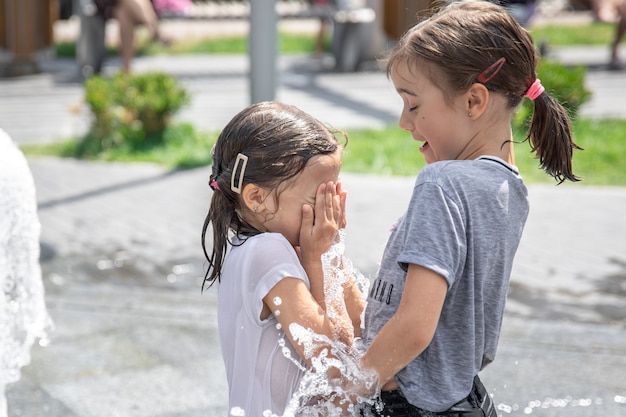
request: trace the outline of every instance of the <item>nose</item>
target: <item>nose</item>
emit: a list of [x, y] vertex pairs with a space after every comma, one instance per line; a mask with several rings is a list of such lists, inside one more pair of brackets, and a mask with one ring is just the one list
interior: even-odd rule
[[414, 128], [413, 124], [407, 116], [405, 111], [403, 111], [400, 116], [400, 118], [398, 124], [401, 129], [409, 131], [412, 131]]

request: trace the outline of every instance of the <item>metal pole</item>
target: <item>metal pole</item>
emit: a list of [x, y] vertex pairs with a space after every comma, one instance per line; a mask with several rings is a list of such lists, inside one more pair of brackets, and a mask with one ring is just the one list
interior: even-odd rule
[[251, 103], [269, 100], [274, 100], [275, 96], [277, 72], [276, 65], [278, 50], [278, 16], [276, 10], [276, 0], [250, 0], [250, 30], [248, 40], [250, 76], [250, 85]]

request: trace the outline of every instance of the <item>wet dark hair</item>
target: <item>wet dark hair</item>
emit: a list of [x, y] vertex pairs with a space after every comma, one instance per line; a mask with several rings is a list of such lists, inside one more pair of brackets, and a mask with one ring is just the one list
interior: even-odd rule
[[[202, 288], [209, 287], [216, 281], [220, 281], [221, 271], [229, 244], [233, 244], [230, 238], [230, 231], [241, 238], [262, 233], [246, 222], [241, 213], [245, 208], [239, 193], [231, 189], [231, 175], [235, 175], [238, 183], [241, 169], [237, 167], [236, 172], [232, 173], [239, 153], [248, 157], [241, 188], [248, 184], [254, 184], [267, 189], [276, 189], [283, 183], [293, 178], [303, 170], [310, 159], [319, 155], [330, 155], [342, 146], [338, 141], [335, 135], [340, 132], [332, 130], [307, 113], [293, 106], [277, 102], [267, 101], [251, 105], [240, 112], [227, 124], [219, 136], [213, 149], [213, 165], [209, 183], [214, 190], [210, 206], [202, 230], [202, 247], [209, 264]], [[210, 225], [212, 229], [213, 243], [210, 256], [208, 252], [206, 237]]]
[[[387, 73], [389, 77], [397, 64], [406, 63], [421, 71], [436, 85], [441, 89], [448, 100], [467, 91], [474, 83], [481, 82], [491, 91], [505, 96], [511, 109], [517, 107], [537, 77], [536, 70], [538, 55], [531, 35], [502, 7], [486, 1], [464, 1], [445, 6], [429, 18], [420, 22], [405, 34], [387, 56]], [[561, 183], [565, 180], [580, 181], [572, 172], [573, 149], [582, 149], [574, 143], [569, 116], [561, 104], [544, 91], [534, 101], [534, 110], [527, 138], [532, 150], [538, 158], [542, 169]], [[505, 60], [499, 71], [492, 72], [493, 77], [486, 81], [478, 76], [501, 58]]]

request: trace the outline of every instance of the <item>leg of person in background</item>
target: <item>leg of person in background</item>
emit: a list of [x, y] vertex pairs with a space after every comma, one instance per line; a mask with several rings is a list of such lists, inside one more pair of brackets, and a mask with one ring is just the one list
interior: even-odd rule
[[326, 31], [328, 23], [326, 18], [322, 17], [320, 20], [320, 27], [317, 36], [316, 40], [315, 55], [320, 57], [324, 55], [325, 49], [325, 45]]
[[611, 46], [611, 60], [609, 65], [611, 69], [624, 69], [624, 64], [619, 58], [619, 47], [622, 40], [626, 32], [626, 0], [623, 0], [616, 8], [618, 16], [618, 20], [616, 28], [615, 35], [613, 42]]
[[[318, 9], [318, 11], [322, 13], [322, 17], [320, 17], [319, 24], [320, 24], [316, 39], [315, 54], [317, 56], [322, 56], [325, 50], [325, 40], [328, 27], [331, 23], [329, 17], [331, 13], [331, 8], [333, 3], [332, 0], [312, 0], [311, 4], [313, 8]], [[328, 17], [323, 15], [328, 12]]]
[[117, 4], [114, 10], [114, 18], [119, 22], [120, 36], [120, 52], [122, 60], [122, 70], [127, 73], [130, 72], [131, 63], [135, 52], [134, 38], [136, 28], [141, 25], [145, 25], [149, 30], [153, 40], [164, 42], [160, 34], [158, 18], [152, 6], [150, 0], [118, 0]]

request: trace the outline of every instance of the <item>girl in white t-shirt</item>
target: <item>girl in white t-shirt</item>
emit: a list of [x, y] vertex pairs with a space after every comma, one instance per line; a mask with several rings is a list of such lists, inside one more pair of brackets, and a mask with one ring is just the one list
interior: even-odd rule
[[[292, 106], [274, 102], [264, 102], [249, 106], [234, 117], [222, 131], [213, 150], [213, 163], [210, 185], [214, 192], [204, 225], [202, 243], [209, 265], [205, 281], [209, 286], [218, 280], [218, 327], [229, 387], [229, 416], [259, 416], [284, 415], [307, 366], [322, 351], [323, 346], [305, 352], [305, 344], [300, 344], [293, 324], [349, 346], [360, 331], [361, 294], [353, 278], [342, 284], [343, 294], [333, 315], [328, 313], [322, 256], [336, 240], [338, 230], [345, 226], [345, 195], [338, 180], [343, 149], [332, 131], [311, 116]], [[212, 233], [212, 248], [206, 238]]]

